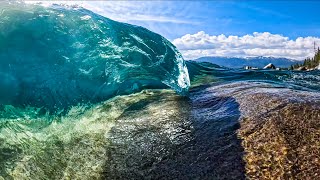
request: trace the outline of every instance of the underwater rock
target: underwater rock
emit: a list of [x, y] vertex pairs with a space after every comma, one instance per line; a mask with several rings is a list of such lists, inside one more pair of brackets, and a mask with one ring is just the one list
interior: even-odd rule
[[[319, 153], [320, 123], [320, 110], [319, 77], [317, 72], [255, 71], [232, 70], [208, 63], [184, 62], [177, 50], [162, 37], [140, 27], [115, 22], [80, 8], [55, 6], [49, 7], [22, 5], [0, 5], [0, 45], [0, 103], [10, 106], [1, 106], [0, 119], [0, 179], [317, 179], [320, 173]], [[94, 102], [104, 101], [90, 106], [82, 105], [74, 106], [64, 114], [41, 113], [41, 108], [34, 108], [27, 105], [54, 108], [65, 107], [87, 101]], [[163, 88], [164, 84], [183, 94], [187, 92], [189, 85], [189, 78], [187, 64], [193, 84], [188, 97], [180, 96], [170, 90], [144, 90], [139, 93], [130, 94], [145, 88]], [[119, 94], [128, 94], [107, 99]], [[28, 107], [17, 107], [11, 105], [19, 105]]]
[[319, 159], [320, 153], [319, 149], [320, 145], [319, 141], [320, 135], [320, 97], [319, 93], [299, 91], [282, 88], [275, 88], [266, 83], [254, 83], [238, 82], [209, 88], [206, 92], [214, 92], [213, 96], [230, 96], [236, 99], [239, 104], [239, 108], [241, 112], [241, 117], [239, 120], [241, 128], [238, 131], [238, 135], [242, 142], [241, 143], [245, 153], [244, 158], [246, 169], [246, 177], [249, 179], [316, 179], [320, 173], [320, 166]]
[[[139, 93], [128, 95], [118, 96], [89, 109], [73, 109], [67, 116], [46, 115], [40, 116], [41, 120], [0, 121], [0, 158], [2, 162], [0, 168], [0, 178], [33, 179], [135, 179], [286, 179], [315, 179], [320, 172], [319, 162], [320, 110], [319, 106], [320, 100], [320, 93], [302, 91], [285, 88], [278, 88], [273, 84], [253, 82], [236, 82], [191, 88], [189, 98], [179, 96], [171, 90], [145, 90]], [[45, 119], [57, 119], [54, 123], [46, 122]]]
[[137, 104], [121, 116], [116, 124], [110, 132], [110, 145], [107, 149], [108, 159], [105, 170], [105, 177], [116, 179], [127, 177], [154, 179], [168, 178], [173, 179], [269, 179], [289, 179], [299, 177], [298, 179], [315, 179], [319, 173], [320, 167], [317, 159], [320, 155], [318, 139], [320, 135], [320, 109], [317, 105], [320, 101], [320, 95], [316, 93], [306, 93], [302, 91], [295, 91], [288, 89], [271, 87], [268, 83], [241, 82], [212, 86], [202, 89], [203, 87], [192, 88], [190, 94], [190, 100], [181, 98], [167, 94], [162, 94], [163, 102], [149, 101]]

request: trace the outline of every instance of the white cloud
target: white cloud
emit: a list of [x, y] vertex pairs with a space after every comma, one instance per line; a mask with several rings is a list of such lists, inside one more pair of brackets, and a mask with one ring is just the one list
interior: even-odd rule
[[182, 18], [177, 18], [172, 16], [169, 11], [167, 7], [168, 7], [170, 2], [159, 2], [137, 1], [71, 1], [45, 1], [29, 0], [25, 0], [26, 3], [39, 3], [45, 5], [58, 4], [73, 5], [77, 5], [85, 8], [100, 14], [114, 20], [125, 22], [138, 21], [144, 21], [164, 23], [189, 24], [193, 24], [198, 22], [187, 21]]
[[[23, 0], [27, 3], [39, 3], [46, 6], [49, 6], [53, 4], [63, 4], [72, 6], [73, 5], [79, 6], [85, 8], [101, 15], [117, 21], [123, 22], [140, 26], [142, 26], [167, 38], [172, 39], [178, 37], [177, 34], [182, 35], [189, 31], [188, 30], [197, 25], [201, 25], [202, 21], [199, 17], [194, 17], [190, 12], [196, 7], [200, 7], [201, 3], [188, 1], [183, 2], [171, 1], [116, 1], [112, 0], [110, 1], [106, 0], [102, 1], [91, 0], [83, 1], [75, 1], [71, 0], [67, 1], [47, 1], [27, 0]], [[226, 23], [230, 22], [230, 19], [222, 19], [218, 24]]]
[[276, 34], [272, 34], [268, 32], [261, 33], [255, 32], [253, 34], [241, 36], [226, 36], [222, 34], [217, 36], [212, 36], [202, 31], [192, 35], [188, 34], [174, 40], [173, 39], [173, 44], [175, 44], [181, 52], [185, 59], [194, 59], [205, 56], [228, 56], [243, 57], [262, 56], [283, 57], [287, 58], [300, 60], [308, 57], [312, 57], [314, 53], [313, 47], [315, 41], [317, 45], [320, 45], [320, 38], [314, 37], [299, 37], [295, 39], [291, 39], [282, 35]]

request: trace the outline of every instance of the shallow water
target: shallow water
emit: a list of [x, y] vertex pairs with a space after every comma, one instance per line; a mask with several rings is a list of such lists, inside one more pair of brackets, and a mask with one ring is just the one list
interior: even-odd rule
[[[101, 84], [111, 82], [101, 76], [98, 83], [93, 80], [96, 74], [87, 73], [85, 78], [75, 79], [84, 87], [91, 87], [87, 92], [72, 88], [68, 81], [63, 81], [68, 87], [52, 86], [51, 82], [36, 86], [38, 94], [32, 90], [34, 84], [28, 84], [26, 91], [28, 95], [18, 93], [20, 97], [32, 98], [41, 96], [40, 102], [23, 104], [15, 100], [21, 84], [11, 82], [19, 82], [21, 74], [12, 73], [8, 63], [0, 69], [0, 77], [5, 77], [0, 82], [1, 89], [0, 110], [0, 179], [273, 179], [315, 179], [320, 173], [319, 155], [320, 121], [320, 96], [319, 71], [306, 72], [230, 69], [208, 63], [184, 62], [178, 51], [168, 42], [148, 31], [151, 37], [164, 48], [141, 45], [140, 39], [135, 36], [130, 47], [139, 47], [147, 51], [154, 51], [154, 55], [161, 54], [166, 56], [166, 63], [153, 62], [154, 58], [127, 56], [128, 63], [139, 64], [138, 69], [148, 73], [130, 73], [115, 71], [114, 77], [121, 76], [124, 80], [119, 83], [111, 80], [113, 93], [101, 90]], [[44, 13], [62, 12], [74, 17], [79, 14], [89, 14], [98, 19], [104, 19], [86, 10], [75, 8], [55, 7], [50, 11], [42, 7], [32, 11]], [[97, 68], [109, 69], [100, 65], [100, 60], [111, 60], [101, 58], [92, 59], [86, 56], [85, 66], [95, 64]], [[140, 32], [146, 29], [122, 24], [104, 18], [106, 22], [120, 26], [127, 26]], [[50, 103], [57, 101], [71, 102], [55, 107]], [[53, 80], [53, 84], [65, 79], [64, 73], [59, 78]], [[0, 50], [6, 49], [1, 40], [4, 36], [0, 36]], [[29, 72], [37, 77], [48, 75]], [[78, 23], [88, 20], [88, 16], [84, 16]], [[89, 94], [91, 98], [82, 97], [80, 93]], [[68, 73], [71, 67], [62, 65]], [[114, 92], [115, 87], [121, 87], [119, 92]], [[43, 67], [52, 67], [44, 61]], [[24, 68], [17, 62], [14, 67]], [[151, 61], [157, 67], [149, 67]], [[90, 21], [91, 26], [98, 22]], [[192, 83], [189, 91], [189, 78]], [[169, 55], [164, 50], [170, 50]], [[106, 25], [99, 21], [101, 26]], [[97, 38], [93, 33], [92, 38]], [[130, 76], [130, 81], [125, 80]]]
[[[318, 147], [320, 109], [319, 108], [320, 96], [318, 92], [310, 92], [279, 87], [269, 83], [239, 81], [241, 82], [223, 83], [204, 87], [202, 86], [191, 89], [189, 97], [182, 97], [169, 90], [147, 90], [137, 94], [116, 97], [105, 102], [89, 108], [75, 107], [67, 115], [55, 116], [48, 114], [40, 116], [36, 119], [2, 120], [0, 136], [1, 148], [1, 176], [6, 179], [117, 179], [213, 179], [231, 179], [285, 177], [314, 177], [320, 166], [311, 158], [319, 156]], [[298, 171], [294, 166], [305, 167], [304, 163], [312, 170]], [[305, 153], [299, 152], [301, 148], [308, 150], [308, 156], [301, 158]], [[47, 123], [49, 118], [51, 122]]]

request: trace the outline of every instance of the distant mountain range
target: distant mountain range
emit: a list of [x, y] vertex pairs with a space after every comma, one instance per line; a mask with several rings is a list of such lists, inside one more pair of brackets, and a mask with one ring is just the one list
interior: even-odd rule
[[235, 57], [203, 57], [193, 60], [195, 61], [204, 62], [208, 62], [222, 66], [228, 67], [231, 68], [242, 68], [246, 66], [256, 67], [258, 68], [262, 68], [268, 64], [271, 63], [275, 65], [276, 67], [287, 68], [294, 64], [298, 63], [299, 61], [291, 59], [284, 58], [266, 57], [258, 56], [260, 57], [237, 58]]

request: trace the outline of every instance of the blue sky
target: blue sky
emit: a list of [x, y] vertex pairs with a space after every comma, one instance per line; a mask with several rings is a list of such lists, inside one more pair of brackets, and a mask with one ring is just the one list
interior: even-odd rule
[[95, 12], [115, 20], [145, 27], [164, 36], [174, 43], [182, 53], [186, 59], [193, 59], [202, 56], [237, 56], [241, 57], [254, 56], [266, 56], [285, 57], [295, 59], [302, 59], [308, 56], [312, 56], [313, 50], [313, 41], [320, 45], [320, 11], [319, 13], [320, 2], [316, 1], [300, 1], [296, 0], [288, 1], [278, 1], [274, 0], [268, 1], [231, 1], [213, 0], [211, 1], [200, 1], [196, 2], [190, 1], [82, 1], [69, 1], [68, 3], [80, 5]]
[[[123, 9], [122, 16], [111, 14], [108, 9], [102, 7], [113, 8], [104, 4], [108, 2], [92, 2], [92, 4], [98, 4], [104, 14], [109, 15], [113, 18], [134, 24], [140, 25], [157, 32], [171, 40], [182, 36], [186, 34], [192, 34], [201, 31], [211, 34], [237, 35], [239, 36], [256, 32], [267, 32], [284, 35], [292, 38], [296, 38], [302, 36], [320, 36], [320, 18], [319, 12], [320, 2], [316, 1], [261, 1], [219, 1], [202, 1], [198, 2], [186, 1], [178, 1], [150, 2], [146, 1], [134, 2], [123, 2], [125, 7]], [[117, 10], [121, 11], [121, 8]]]

